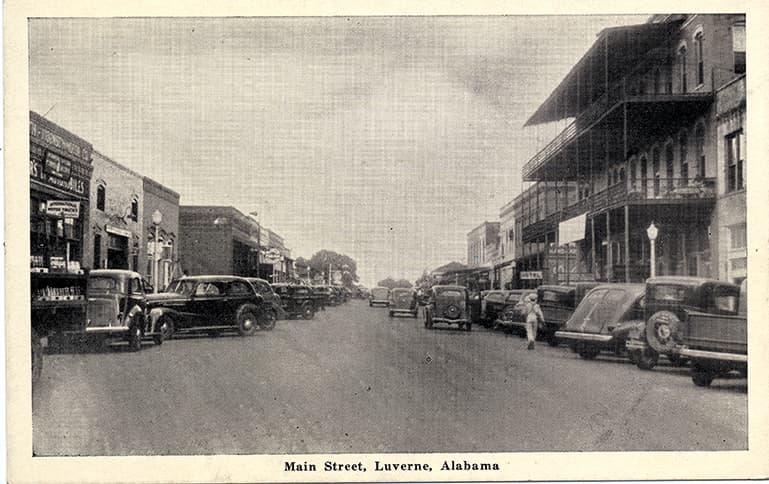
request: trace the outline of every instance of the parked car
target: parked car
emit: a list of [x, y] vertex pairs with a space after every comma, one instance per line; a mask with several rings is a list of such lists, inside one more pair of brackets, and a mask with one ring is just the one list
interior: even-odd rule
[[328, 293], [328, 288], [319, 289], [317, 293], [313, 287], [302, 285], [298, 285], [286, 283], [272, 285], [274, 290], [280, 297], [282, 307], [289, 318], [296, 317], [300, 317], [306, 320], [313, 319], [318, 308], [323, 305], [321, 298], [325, 298]]
[[418, 307], [417, 299], [415, 290], [410, 288], [395, 288], [390, 292], [389, 309], [389, 316], [392, 317], [396, 314], [410, 314], [413, 318], [417, 318]]
[[540, 339], [547, 341], [552, 346], [556, 346], [560, 343], [554, 333], [562, 329], [588, 291], [599, 284], [595, 282], [580, 282], [573, 285], [542, 285], [537, 288], [538, 302], [543, 313], [544, 321], [539, 327], [538, 335]]
[[481, 291], [481, 299], [480, 322], [487, 327], [491, 326], [501, 315], [506, 305], [507, 296], [509, 291], [502, 290]]
[[529, 290], [509, 290], [506, 295], [504, 308], [492, 325], [494, 329], [501, 329], [508, 332], [515, 331], [522, 335], [525, 335], [525, 316], [523, 313], [523, 304], [524, 296], [530, 292]]
[[641, 284], [624, 284], [617, 283], [599, 285], [588, 292], [566, 323], [565, 327], [555, 333], [556, 337], [564, 340], [584, 359], [594, 359], [601, 350], [608, 350], [620, 354], [624, 351], [629, 332], [643, 323], [645, 286]]
[[267, 330], [272, 330], [275, 326], [277, 319], [286, 319], [287, 313], [283, 308], [280, 296], [276, 294], [270, 283], [264, 279], [254, 278], [246, 278], [254, 288], [257, 294], [262, 295], [263, 301], [260, 311], [258, 323], [261, 328]]
[[138, 273], [126, 270], [108, 269], [91, 270], [88, 276], [88, 301], [86, 314], [85, 335], [109, 338], [125, 338], [132, 350], [137, 351], [141, 348], [143, 337], [151, 338], [158, 346], [164, 342], [164, 336], [161, 330], [162, 322], [155, 321], [148, 317], [148, 296], [141, 277]]
[[264, 300], [255, 290], [249, 281], [242, 277], [232, 276], [209, 275], [203, 276], [182, 277], [171, 282], [164, 292], [147, 296], [151, 319], [161, 326], [164, 338], [167, 339], [178, 333], [187, 332], [207, 332], [212, 335], [217, 335], [224, 331], [233, 330], [244, 336], [253, 334], [258, 327], [260, 308]]
[[677, 276], [661, 276], [648, 279], [646, 286], [646, 322], [632, 333], [627, 348], [636, 364], [641, 369], [652, 369], [656, 364], [660, 355], [665, 355], [674, 365], [682, 365], [694, 355], [697, 355], [691, 372], [699, 374], [696, 383], [706, 386], [720, 373], [728, 369], [747, 370], [747, 325], [746, 316], [747, 304], [747, 292], [736, 285], [727, 282], [701, 278]]
[[461, 328], [471, 332], [472, 326], [469, 296], [467, 288], [455, 285], [437, 285], [431, 289], [429, 301], [425, 308], [425, 328], [432, 329], [435, 323], [456, 324], [460, 330]]
[[371, 290], [371, 295], [369, 301], [369, 306], [381, 305], [385, 306], [389, 306], [389, 301], [390, 289], [386, 287], [376, 287]]

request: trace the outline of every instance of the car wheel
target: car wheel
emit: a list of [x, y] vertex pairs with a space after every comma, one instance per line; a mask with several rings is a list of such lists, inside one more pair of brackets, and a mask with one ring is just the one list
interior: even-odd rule
[[141, 328], [137, 324], [133, 324], [129, 329], [129, 347], [131, 351], [140, 351], [142, 344], [142, 335]]
[[691, 376], [692, 376], [692, 380], [695, 385], [699, 387], [706, 387], [710, 386], [714, 378], [713, 374], [707, 371], [694, 371], [693, 369]]
[[584, 347], [580, 349], [578, 353], [580, 357], [584, 359], [589, 360], [595, 359], [599, 352], [597, 348], [591, 347], [587, 346], [589, 347]]
[[270, 330], [274, 329], [276, 323], [277, 317], [275, 311], [271, 309], [267, 309], [266, 311], [262, 312], [261, 317], [259, 321], [259, 326], [264, 330]]
[[310, 320], [314, 318], [315, 311], [313, 305], [310, 303], [305, 303], [302, 307], [302, 315], [303, 319], [308, 320]]
[[153, 336], [153, 342], [158, 346], [162, 345], [164, 341], [162, 334], [156, 334], [154, 335]]
[[258, 313], [256, 306], [249, 304], [243, 304], [238, 310], [236, 314], [236, 318], [238, 333], [242, 336], [248, 336], [253, 335], [258, 324], [257, 312]]
[[171, 339], [175, 335], [175, 330], [174, 323], [172, 318], [166, 316], [161, 318], [158, 322], [159, 326], [159, 331], [163, 341]]
[[634, 357], [635, 363], [638, 368], [642, 370], [650, 370], [654, 368], [658, 361], [659, 354], [655, 351], [650, 348], [648, 348], [641, 351], [634, 351]]
[[468, 333], [469, 332], [472, 330], [472, 323], [469, 323], [469, 322], [465, 324], [465, 329]]
[[666, 356], [667, 358], [674, 367], [681, 367], [686, 366], [687, 362], [688, 364], [688, 359], [685, 358], [678, 354], [667, 354]]
[[42, 374], [43, 360], [43, 351], [40, 339], [36, 332], [33, 329], [31, 337], [31, 374], [33, 387], [39, 380]]

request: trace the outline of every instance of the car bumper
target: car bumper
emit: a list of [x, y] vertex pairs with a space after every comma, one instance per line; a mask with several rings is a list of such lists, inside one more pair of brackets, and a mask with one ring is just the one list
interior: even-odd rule
[[584, 341], [594, 342], [601, 343], [611, 343], [615, 338], [611, 335], [607, 335], [587, 333], [576, 332], [570, 331], [558, 331], [555, 333], [555, 337], [567, 340]]
[[738, 363], [747, 363], [747, 355], [731, 353], [709, 351], [686, 348], [682, 348], [679, 352], [680, 355], [691, 359], [702, 359], [733, 362]]
[[370, 304], [373, 305], [378, 305], [389, 306], [389, 301], [385, 300], [370, 300]]
[[103, 327], [88, 327], [84, 330], [86, 334], [101, 334], [118, 333], [129, 332], [129, 326], [105, 326]]
[[470, 322], [470, 320], [468, 319], [452, 319], [436, 317], [432, 317], [432, 322], [436, 323], [461, 324], [465, 324]]
[[645, 342], [636, 340], [628, 340], [626, 343], [626, 349], [629, 351], [645, 351], [650, 347]]
[[410, 309], [408, 308], [394, 308], [390, 307], [390, 310], [394, 313], [405, 313], [412, 314], [417, 312], [417, 308]]

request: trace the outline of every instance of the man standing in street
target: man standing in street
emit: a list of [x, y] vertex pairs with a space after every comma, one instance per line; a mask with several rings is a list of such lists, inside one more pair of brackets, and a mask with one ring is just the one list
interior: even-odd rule
[[535, 341], [537, 333], [538, 324], [545, 319], [540, 307], [537, 303], [537, 294], [533, 292], [527, 296], [527, 299], [524, 309], [524, 313], [526, 316], [526, 329], [528, 344], [527, 350], [533, 350], [535, 346]]

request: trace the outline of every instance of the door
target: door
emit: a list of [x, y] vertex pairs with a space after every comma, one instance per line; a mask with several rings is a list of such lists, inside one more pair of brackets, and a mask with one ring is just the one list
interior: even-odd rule
[[236, 324], [236, 315], [238, 308], [247, 303], [253, 303], [255, 294], [254, 289], [245, 281], [236, 280], [229, 282], [226, 288], [226, 292], [222, 307], [223, 313], [219, 315], [221, 320], [230, 322], [225, 324]]
[[225, 284], [219, 281], [200, 281], [197, 285], [190, 302], [191, 310], [195, 315], [195, 320], [192, 325], [201, 326], [212, 326], [226, 324], [222, 322], [222, 315], [226, 313], [224, 306], [225, 304]]

